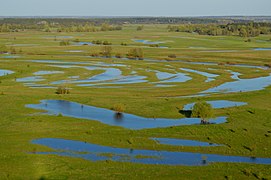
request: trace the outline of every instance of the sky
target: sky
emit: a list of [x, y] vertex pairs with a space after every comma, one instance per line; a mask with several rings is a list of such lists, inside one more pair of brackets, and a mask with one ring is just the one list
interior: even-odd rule
[[234, 15], [251, 16], [271, 16], [271, 0], [0, 0], [0, 16], [177, 16], [230, 16]]

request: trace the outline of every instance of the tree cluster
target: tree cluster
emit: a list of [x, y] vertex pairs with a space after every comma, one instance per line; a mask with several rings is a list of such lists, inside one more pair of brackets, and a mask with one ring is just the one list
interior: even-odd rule
[[251, 37], [255, 37], [260, 35], [261, 34], [271, 34], [271, 24], [269, 23], [256, 23], [252, 22], [250, 23], [239, 23], [222, 25], [220, 24], [185, 24], [177, 26], [173, 26], [169, 25], [168, 30], [172, 32], [180, 32], [197, 33], [200, 35], [221, 36], [230, 36]]
[[70, 94], [70, 92], [69, 88], [61, 86], [56, 89], [56, 94]]
[[34, 30], [48, 32], [75, 32], [88, 32], [109, 31], [117, 31], [122, 30], [122, 26], [120, 25], [113, 25], [106, 23], [105, 23], [98, 25], [86, 23], [84, 24], [80, 24], [76, 23], [66, 24], [56, 23], [52, 22], [50, 23], [46, 21], [41, 21], [36, 23], [30, 24], [21, 24], [18, 20], [13, 23], [1, 23], [1, 20], [0, 22], [0, 32], [16, 32], [28, 30]]
[[127, 58], [132, 59], [137, 59], [141, 60], [144, 59], [144, 54], [142, 49], [140, 48], [132, 48], [134, 49], [130, 49], [127, 54], [126, 53]]
[[96, 26], [92, 24], [76, 25], [67, 26], [61, 25], [60, 26], [57, 30], [59, 32], [90, 32], [107, 31], [115, 31], [122, 30], [122, 26], [118, 25], [117, 26], [106, 24], [108, 23], [104, 23], [100, 26]]
[[112, 45], [112, 43], [106, 40], [105, 41], [99, 40], [94, 40], [93, 39], [92, 44], [101, 45]]
[[100, 54], [105, 57], [111, 57], [112, 53], [112, 47], [110, 46], [102, 46], [101, 49], [101, 53]]

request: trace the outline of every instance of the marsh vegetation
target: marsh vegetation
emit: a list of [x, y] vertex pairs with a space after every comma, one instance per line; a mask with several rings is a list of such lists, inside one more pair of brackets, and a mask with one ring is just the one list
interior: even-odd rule
[[[218, 23], [217, 19], [139, 18], [110, 18], [106, 21], [95, 18], [95, 23], [87, 19], [30, 19], [20, 20], [11, 18], [0, 20], [0, 85], [1, 111], [0, 132], [1, 137], [0, 158], [2, 164], [0, 168], [0, 177], [15, 179], [37, 179], [41, 177], [51, 179], [75, 179], [79, 177], [83, 179], [107, 177], [114, 179], [137, 179], [147, 177], [154, 179], [163, 178], [178, 179], [205, 178], [221, 179], [232, 176], [237, 179], [257, 178], [270, 178], [271, 118], [270, 92], [271, 88], [270, 63], [271, 59], [270, 48], [270, 23], [252, 23], [245, 20], [241, 22], [226, 19], [224, 24]], [[156, 138], [160, 143], [151, 138]]]

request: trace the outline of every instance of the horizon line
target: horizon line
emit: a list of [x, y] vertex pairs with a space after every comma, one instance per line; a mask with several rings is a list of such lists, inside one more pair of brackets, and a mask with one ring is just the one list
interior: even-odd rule
[[79, 15], [57, 15], [24, 15], [6, 16], [1, 16], [0, 14], [0, 18], [45, 18], [51, 18], [55, 17], [62, 18], [221, 18], [219, 17], [223, 18], [227, 17], [230, 18], [234, 18], [243, 17], [241, 18], [250, 17], [258, 18], [263, 17], [270, 17], [271, 19], [271, 15], [198, 15], [200, 16], [194, 15], [196, 16], [191, 15], [177, 16], [153, 16], [149, 15], [143, 16], [133, 16], [135, 15], [129, 16], [124, 15], [114, 16], [101, 16], [95, 16], [85, 15], [87, 16]]

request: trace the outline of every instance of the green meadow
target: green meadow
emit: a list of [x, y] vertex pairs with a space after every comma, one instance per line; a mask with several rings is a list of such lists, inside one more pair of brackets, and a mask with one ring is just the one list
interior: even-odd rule
[[[228, 82], [233, 82], [231, 71], [240, 73], [239, 79], [252, 79], [269, 76], [271, 70], [266, 66], [271, 64], [271, 50], [255, 50], [255, 48], [271, 48], [271, 35], [262, 35], [251, 38], [251, 42], [245, 42], [245, 38], [234, 36], [209, 36], [178, 32], [167, 32], [167, 25], [144, 25], [143, 31], [136, 31], [137, 25], [125, 25], [121, 31], [81, 32], [66, 33], [31, 31], [0, 33], [0, 46], [4, 45], [9, 49], [15, 49], [16, 54], [0, 54], [0, 69], [11, 70], [13, 74], [0, 76], [0, 98], [1, 102], [0, 111], [0, 179], [143, 179], [271, 179], [271, 165], [243, 163], [212, 163], [202, 166], [144, 164], [128, 162], [119, 162], [111, 160], [99, 161], [92, 161], [79, 158], [37, 153], [55, 151], [48, 147], [31, 143], [32, 140], [42, 138], [60, 138], [120, 148], [180, 152], [192, 152], [206, 154], [214, 154], [263, 158], [271, 158], [271, 86], [264, 87], [259, 90], [210, 94], [206, 96], [190, 96]], [[126, 107], [123, 112], [149, 118], [159, 118], [180, 119], [186, 117], [179, 112], [186, 104], [199, 101], [224, 100], [247, 102], [245, 106], [216, 109], [214, 111], [215, 116], [227, 116], [227, 123], [217, 124], [178, 126], [137, 130], [133, 130], [117, 126], [112, 126], [95, 121], [58, 115], [47, 115], [44, 111], [27, 108], [26, 104], [37, 104], [42, 100], [47, 99], [73, 101], [81, 104], [104, 108], [111, 109], [117, 104], [122, 104]], [[98, 66], [102, 64], [107, 64], [111, 67], [119, 69], [123, 76], [128, 76], [135, 71], [138, 75], [146, 77], [147, 81], [136, 83], [110, 84], [92, 83], [92, 86], [78, 86], [78, 83], [70, 83], [71, 77], [76, 76], [75, 80], [84, 80], [105, 72], [103, 68], [91, 70], [86, 69], [89, 63]], [[101, 45], [82, 45], [77, 42], [91, 42], [97, 40], [112, 42], [112, 56], [119, 53], [124, 57], [131, 48], [142, 48], [144, 55], [144, 60], [138, 60], [119, 58], [91, 57], [91, 54], [101, 52]], [[151, 140], [152, 137], [185, 139], [221, 144], [224, 146], [208, 147], [163, 145]], [[167, 73], [184, 73], [191, 78], [185, 82], [168, 82], [166, 87], [154, 86], [160, 81], [154, 70]], [[42, 81], [33, 82], [44, 87], [32, 87], [24, 82], [19, 82], [20, 78], [31, 77], [37, 71], [59, 71], [63, 73], [42, 75]], [[184, 71], [179, 68], [191, 69], [218, 75], [212, 81], [206, 82], [206, 77], [200, 74]], [[148, 40], [154, 42], [161, 42], [159, 46], [167, 48], [154, 47], [132, 40]], [[56, 94], [56, 90], [60, 85], [70, 89], [70, 94]], [[60, 46], [60, 41], [70, 41], [70, 46]], [[48, 63], [34, 60], [60, 61], [58, 64]], [[193, 62], [210, 62], [216, 64], [194, 64]], [[259, 68], [239, 66], [239, 64], [263, 67]], [[74, 67], [67, 68], [59, 67], [54, 65], [69, 65]], [[62, 85], [52, 83], [60, 80], [64, 80]], [[168, 57], [174, 53], [176, 58]]]

